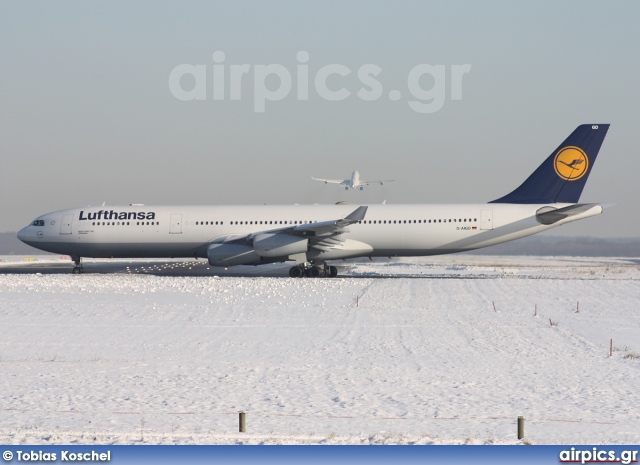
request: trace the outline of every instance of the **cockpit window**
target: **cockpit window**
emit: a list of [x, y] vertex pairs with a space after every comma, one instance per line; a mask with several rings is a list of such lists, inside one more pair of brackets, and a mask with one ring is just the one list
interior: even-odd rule
[[32, 225], [35, 226], [44, 226], [44, 220], [37, 220], [33, 221]]

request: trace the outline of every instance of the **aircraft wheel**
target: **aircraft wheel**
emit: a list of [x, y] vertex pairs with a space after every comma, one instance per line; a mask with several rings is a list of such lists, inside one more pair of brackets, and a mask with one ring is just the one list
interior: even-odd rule
[[73, 268], [72, 273], [75, 274], [80, 274], [84, 271], [83, 270], [81, 267], [77, 266]]
[[324, 275], [324, 271], [322, 268], [315, 266], [309, 270], [309, 273], [310, 277], [316, 278], [320, 277]]
[[293, 266], [295, 267], [290, 268], [289, 272], [289, 276], [293, 278], [299, 278], [303, 276], [303, 272], [302, 268], [298, 266]]
[[330, 266], [329, 269], [329, 276], [332, 277], [332, 278], [337, 276], [338, 274], [338, 272], [337, 267], [333, 266]]

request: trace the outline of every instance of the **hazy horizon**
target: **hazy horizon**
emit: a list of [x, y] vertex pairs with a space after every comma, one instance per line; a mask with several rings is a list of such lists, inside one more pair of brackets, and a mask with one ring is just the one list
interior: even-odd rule
[[[16, 231], [45, 212], [87, 205], [170, 204], [280, 204], [333, 203], [342, 199], [357, 203], [478, 203], [491, 201], [515, 189], [579, 124], [612, 124], [580, 201], [616, 205], [597, 217], [552, 230], [554, 236], [637, 237], [640, 219], [635, 201], [640, 160], [631, 141], [640, 111], [640, 93], [637, 89], [640, 4], [629, 1], [610, 3], [587, 1], [513, 3], [504, 1], [321, 3], [285, 1], [263, 2], [33, 2], [1, 1], [0, 8], [0, 146], [3, 162], [0, 179], [0, 231]], [[204, 66], [206, 98], [181, 101], [171, 89], [170, 75], [180, 65]], [[357, 169], [363, 179], [396, 179], [394, 183], [354, 192], [312, 181], [310, 177], [345, 178]], [[273, 95], [283, 83], [275, 74], [268, 77], [262, 90], [256, 82], [260, 69], [274, 64], [291, 75], [290, 93], [276, 101], [267, 101], [259, 113], [260, 94]], [[357, 73], [369, 64], [379, 68], [380, 95], [367, 101], [373, 90]], [[318, 75], [329, 64], [351, 70], [349, 75], [333, 74], [325, 80], [327, 91], [317, 84]], [[423, 74], [414, 84], [422, 93], [411, 91], [412, 70], [427, 64], [444, 74]], [[240, 88], [234, 90], [231, 68], [249, 65]], [[428, 114], [417, 111], [410, 102], [434, 103], [441, 98], [441, 108]], [[224, 66], [224, 100], [214, 83], [215, 66]], [[179, 80], [181, 90], [198, 89], [198, 80], [188, 75]], [[331, 101], [325, 96], [344, 88], [351, 94], [342, 100]], [[467, 65], [466, 72], [455, 79], [455, 73]]]

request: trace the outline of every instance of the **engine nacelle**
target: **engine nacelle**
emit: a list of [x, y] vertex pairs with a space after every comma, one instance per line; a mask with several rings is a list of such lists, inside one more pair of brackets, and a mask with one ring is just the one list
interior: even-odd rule
[[307, 253], [308, 243], [308, 239], [298, 237], [282, 233], [264, 233], [256, 236], [254, 240], [254, 250], [257, 255], [264, 257], [280, 257], [303, 253]]
[[245, 265], [254, 264], [260, 261], [260, 257], [256, 254], [251, 246], [239, 244], [210, 244], [207, 250], [207, 257], [211, 266], [224, 266]]

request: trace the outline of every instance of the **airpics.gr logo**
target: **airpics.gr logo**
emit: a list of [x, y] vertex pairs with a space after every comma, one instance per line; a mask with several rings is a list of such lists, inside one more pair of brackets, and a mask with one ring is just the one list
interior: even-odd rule
[[588, 157], [582, 149], [574, 146], [568, 146], [559, 150], [554, 159], [554, 168], [557, 175], [561, 178], [568, 181], [574, 181], [579, 179], [587, 172], [589, 165]]

